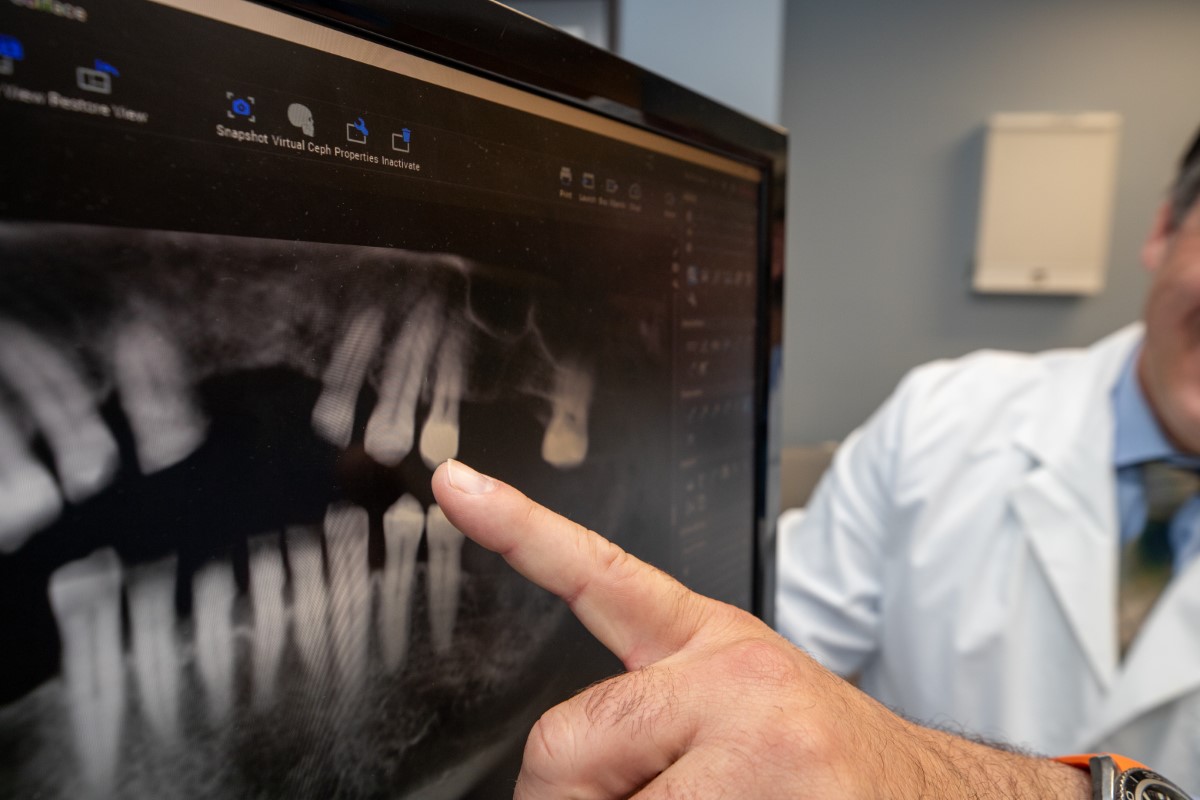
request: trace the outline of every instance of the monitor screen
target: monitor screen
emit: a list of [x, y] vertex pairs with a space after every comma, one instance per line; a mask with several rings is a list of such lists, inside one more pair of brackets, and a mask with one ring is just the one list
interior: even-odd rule
[[285, 11], [237, 0], [14, 0], [0, 8], [0, 641], [0, 795], [15, 797], [502, 797], [530, 724], [551, 704], [618, 668], [558, 603], [453, 529], [428, 488], [433, 468], [452, 457], [497, 476], [713, 597], [752, 608], [757, 515], [761, 514], [766, 254], [763, 167], [541, 93]]

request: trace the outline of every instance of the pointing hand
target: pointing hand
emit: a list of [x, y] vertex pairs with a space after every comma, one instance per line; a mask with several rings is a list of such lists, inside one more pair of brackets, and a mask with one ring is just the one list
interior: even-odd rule
[[826, 670], [746, 612], [695, 593], [601, 537], [531, 501], [513, 488], [451, 460], [437, 468], [432, 487], [444, 514], [468, 537], [503, 556], [519, 573], [563, 599], [588, 630], [622, 660], [627, 672], [587, 689], [544, 714], [529, 734], [515, 796], [521, 800], [629, 798], [932, 797], [1089, 797], [1091, 783], [1084, 772], [1049, 761], [1000, 750], [916, 725], [899, 717]]

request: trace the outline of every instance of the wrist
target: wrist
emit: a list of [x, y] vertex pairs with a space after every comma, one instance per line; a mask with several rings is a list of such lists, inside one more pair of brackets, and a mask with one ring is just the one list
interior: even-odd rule
[[1043, 800], [1048, 797], [1057, 800], [1092, 800], [1092, 784], [1089, 772], [1051, 760], [1000, 749], [943, 732], [923, 729], [928, 736], [930, 758], [924, 781], [926, 789], [922, 796], [937, 797], [970, 797], [979, 800]]
[[1093, 800], [1120, 800], [1124, 798], [1153, 798], [1157, 800], [1192, 800], [1187, 791], [1146, 766], [1128, 757], [1111, 753], [1087, 754], [1060, 756], [1053, 760], [1089, 772], [1091, 780]]

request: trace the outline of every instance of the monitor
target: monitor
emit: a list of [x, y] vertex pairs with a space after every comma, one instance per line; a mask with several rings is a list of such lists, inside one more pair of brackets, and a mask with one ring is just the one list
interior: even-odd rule
[[508, 797], [528, 728], [547, 707], [620, 668], [559, 604], [450, 526], [428, 488], [433, 468], [452, 457], [497, 476], [679, 578], [695, 590], [766, 615], [773, 491], [767, 468], [780, 329], [783, 134], [499, 5], [481, 0], [250, 3], [243, 0], [11, 0], [0, 5], [0, 733], [0, 795], [14, 798]]

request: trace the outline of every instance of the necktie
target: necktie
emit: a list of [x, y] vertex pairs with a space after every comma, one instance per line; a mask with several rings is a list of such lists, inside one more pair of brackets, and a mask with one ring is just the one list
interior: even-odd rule
[[1165, 462], [1157, 461], [1144, 464], [1142, 470], [1147, 512], [1146, 522], [1141, 534], [1125, 545], [1121, 554], [1118, 614], [1118, 635], [1121, 658], [1126, 655], [1139, 629], [1172, 575], [1172, 552], [1168, 536], [1172, 519], [1183, 504], [1200, 490], [1200, 474]]

